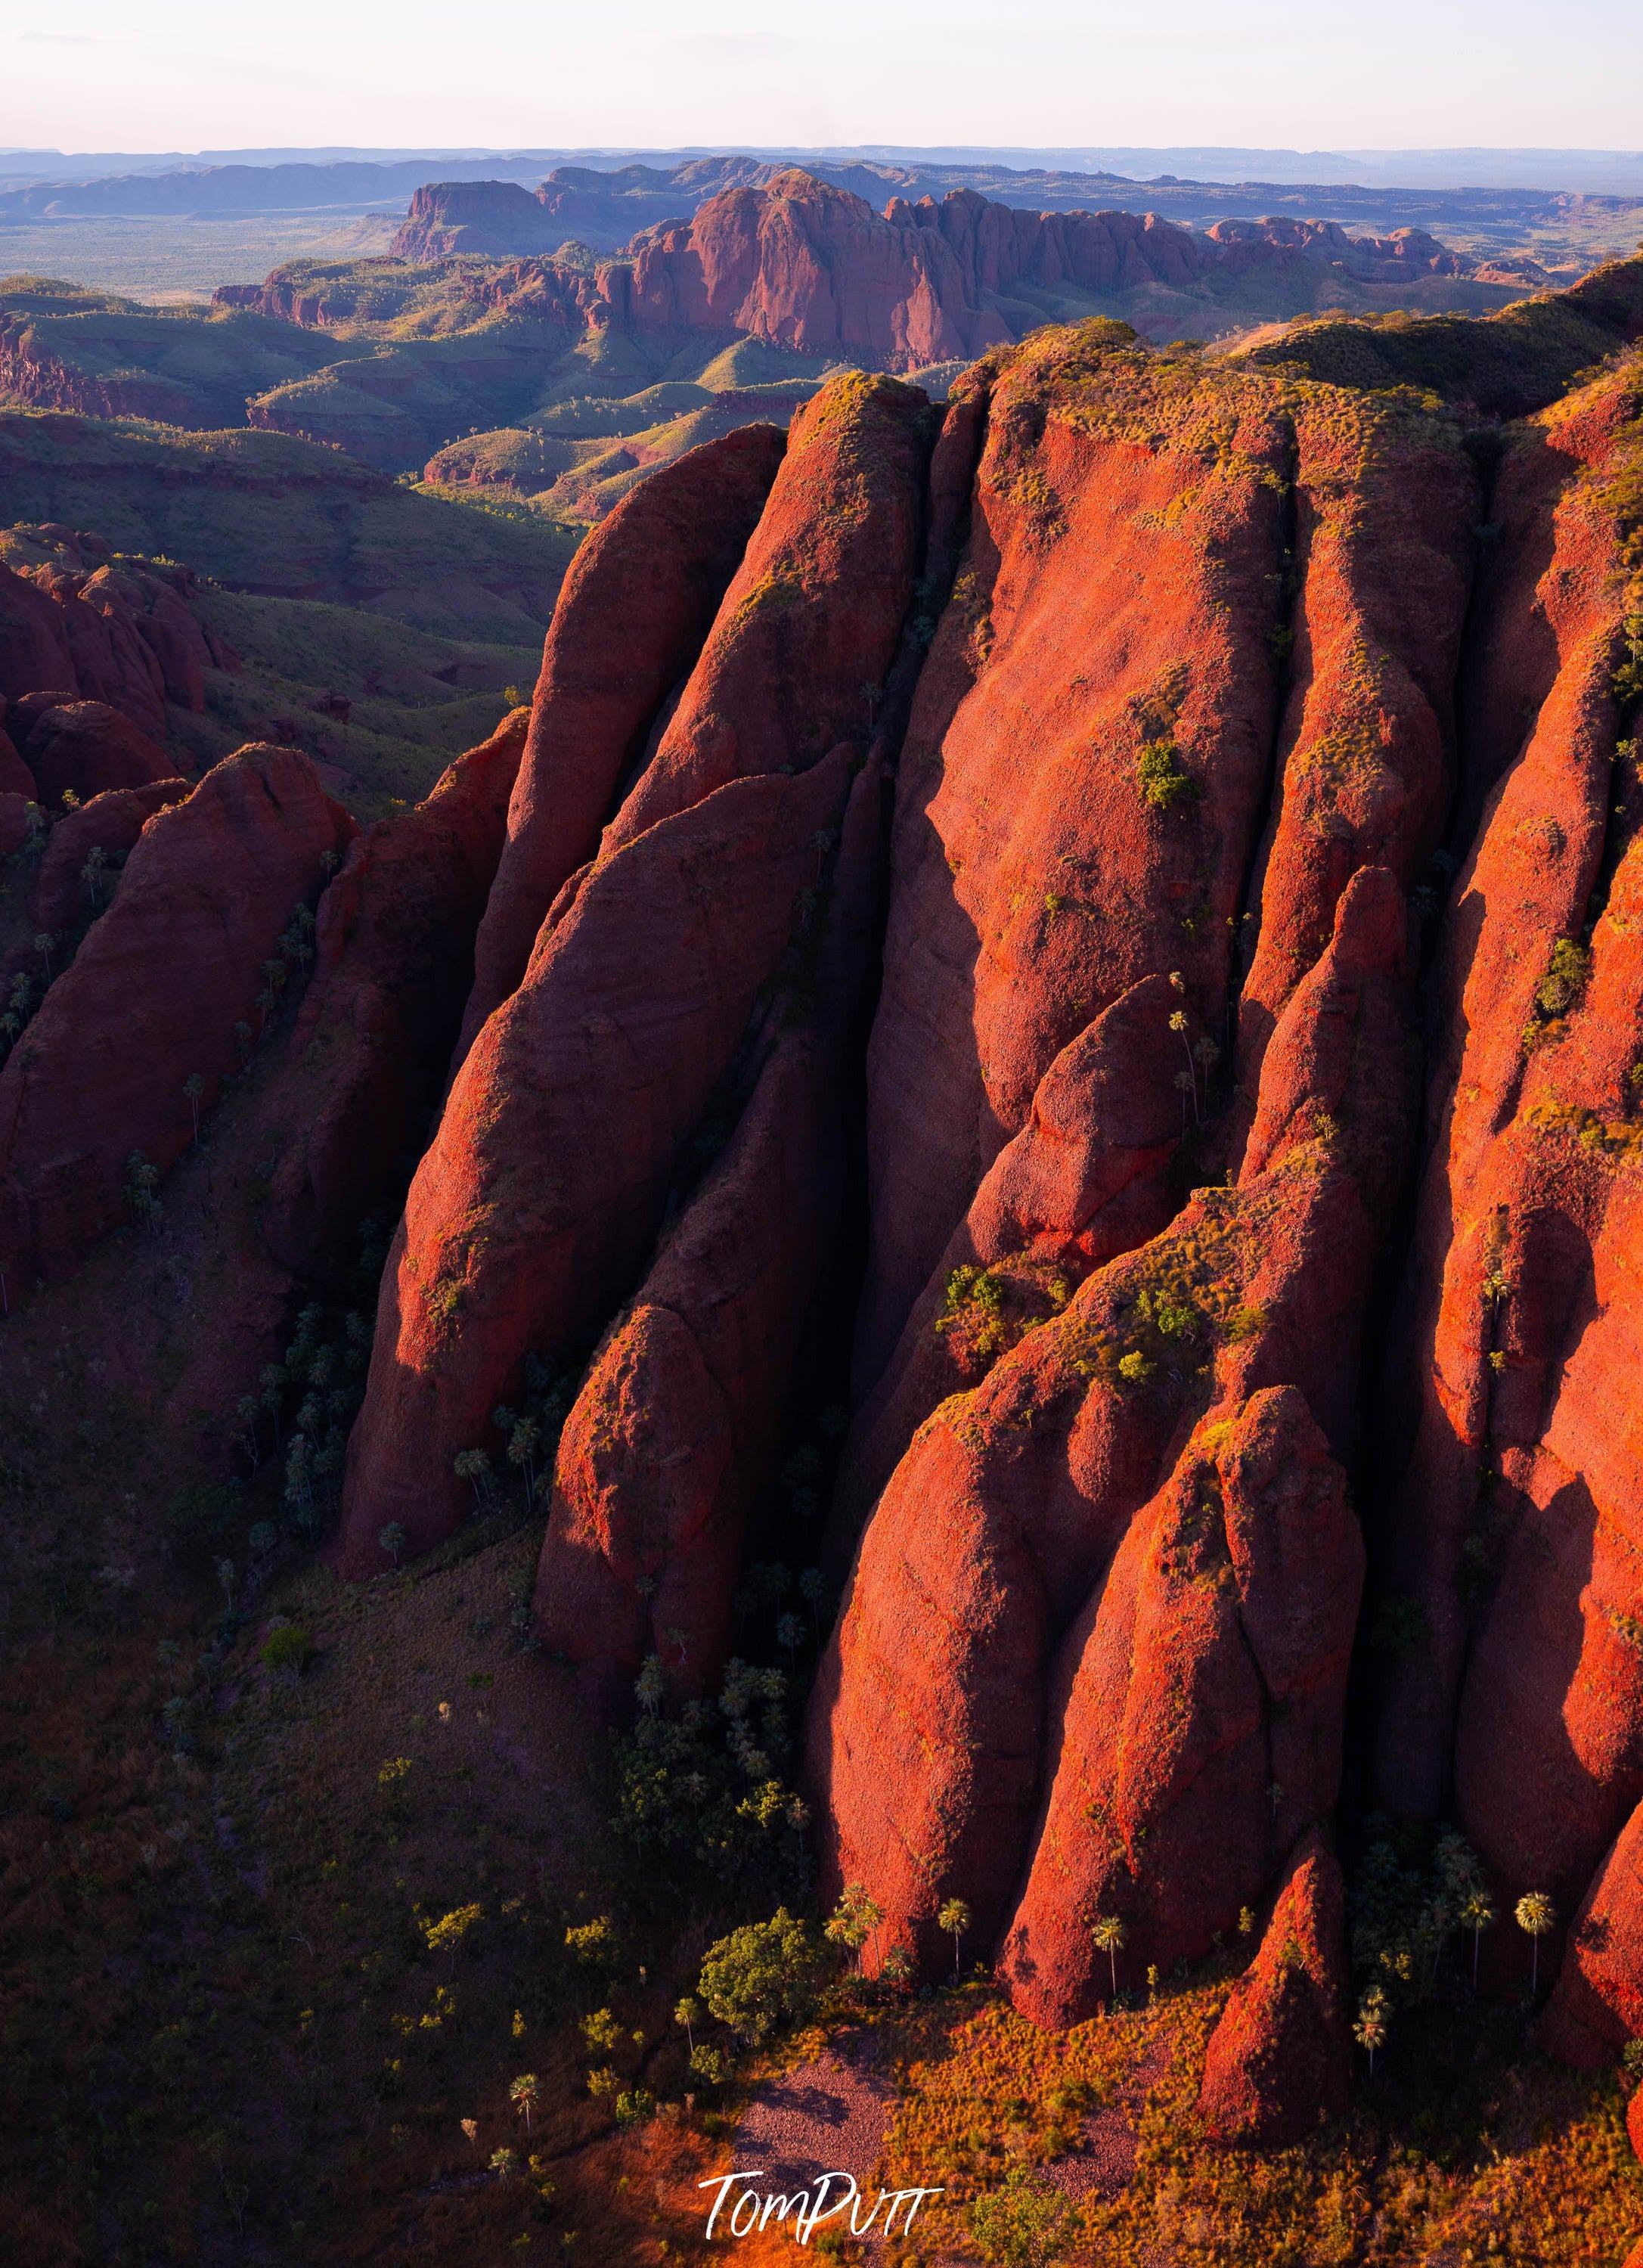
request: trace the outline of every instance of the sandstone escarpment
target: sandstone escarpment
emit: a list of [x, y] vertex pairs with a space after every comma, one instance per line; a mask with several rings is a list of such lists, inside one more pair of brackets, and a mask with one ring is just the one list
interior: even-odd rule
[[[989, 355], [937, 419], [896, 379], [835, 378], [779, 441], [749, 435], [688, 460], [615, 514], [566, 587], [532, 711], [355, 849], [319, 911], [319, 968], [289, 1048], [267, 1054], [267, 1127], [282, 1130], [261, 1231], [292, 1275], [322, 1276], [341, 1223], [417, 1161], [383, 1286], [336, 1556], [358, 1578], [449, 1538], [487, 1462], [547, 1510], [532, 1629], [604, 1716], [713, 1699], [755, 1570], [843, 1604], [818, 1646], [799, 1768], [827, 1901], [859, 1884], [881, 1909], [868, 1971], [895, 1950], [931, 1980], [952, 1958], [937, 1914], [954, 1897], [1016, 2008], [1053, 2027], [1271, 1917], [1212, 2046], [1202, 2115], [1221, 2140], [1294, 2139], [1345, 2102], [1339, 1874], [1373, 1801], [1412, 1851], [1437, 1822], [1458, 1830], [1497, 1911], [1545, 1896], [1557, 1932], [1496, 1931], [1478, 1951], [1484, 1992], [1554, 1984], [1538, 2037], [1575, 2062], [1610, 2057], [1639, 2027], [1635, 1835], [1643, 1788], [1643, 1442], [1636, 1411], [1643, 938], [1643, 432], [1635, 352], [1493, 439], [1464, 431], [1438, 397], [1141, 343], [1099, 322]], [[178, 880], [143, 938], [141, 984], [101, 976], [137, 925], [158, 846], [196, 836], [265, 911], [284, 854], [272, 815], [214, 834], [197, 817], [270, 755], [243, 757], [141, 828], [119, 890], [0, 1073], [12, 1269], [50, 1270], [111, 1215], [110, 1160], [187, 1139], [180, 1020], [232, 1033], [230, 960], [198, 944], [201, 879]], [[545, 1375], [565, 1421], [551, 1473], [532, 1471], [530, 1432]], [[293, 773], [303, 874], [323, 866], [324, 799]], [[821, 1448], [849, 1427], [826, 1550], [817, 1545]], [[1441, 1912], [1434, 1940], [1397, 1986], [1448, 1988]], [[59, 694], [15, 704], [26, 770]], [[70, 1134], [118, 1125], [71, 1188]], [[774, 1641], [797, 1667], [804, 1620], [782, 1616]], [[130, 998], [162, 995], [152, 1046]]]

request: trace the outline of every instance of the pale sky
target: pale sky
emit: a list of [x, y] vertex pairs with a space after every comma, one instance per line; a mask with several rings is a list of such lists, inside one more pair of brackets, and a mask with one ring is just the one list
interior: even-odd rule
[[237, 9], [216, 0], [0, 1], [1, 141], [70, 151], [285, 145], [671, 146], [686, 144], [1162, 144], [1200, 142], [1309, 149], [1487, 144], [1636, 149], [1643, 139], [1643, 5], [1630, 0], [950, 0], [927, 9], [859, 0], [782, 9], [746, 0], [617, 0], [566, 7], [558, 1], [296, 0]]

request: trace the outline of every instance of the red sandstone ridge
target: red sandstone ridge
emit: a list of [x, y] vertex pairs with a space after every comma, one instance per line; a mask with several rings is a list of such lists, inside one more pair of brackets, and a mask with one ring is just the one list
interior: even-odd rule
[[[473, 254], [527, 256], [475, 288], [487, 300], [576, 330], [584, 325], [677, 337], [741, 333], [805, 353], [835, 354], [868, 367], [906, 371], [1004, 344], [1041, 324], [1044, 293], [1105, 296], [1158, 286], [1179, 291], [1261, 277], [1284, 305], [1339, 304], [1342, 283], [1410, 289], [1423, 278], [1472, 276], [1473, 264], [1418, 229], [1363, 239], [1326, 222], [1223, 221], [1202, 235], [1150, 212], [1023, 210], [962, 188], [941, 198], [892, 196], [882, 211], [847, 188], [796, 167], [740, 164], [749, 177], [699, 202], [689, 220], [671, 217], [634, 235], [622, 255], [587, 267], [543, 257], [575, 232], [572, 204], [546, 184], [533, 195], [513, 182], [430, 184], [419, 190], [392, 248], [397, 258], [418, 262]], [[337, 313], [324, 292], [285, 283], [277, 272], [260, 291], [228, 286], [220, 301], [321, 326]]]
[[693, 664], [770, 490], [783, 453], [783, 437], [773, 428], [752, 426], [693, 451], [630, 492], [579, 549], [555, 605], [533, 703], [530, 733], [508, 815], [507, 840], [475, 943], [473, 987], [464, 1016], [457, 1060], [464, 1057], [486, 1018], [518, 985], [544, 917], [564, 882], [596, 850], [600, 830], [628, 774], [647, 759], [647, 741], [664, 720], [664, 705]]
[[817, 873], [816, 836], [838, 826], [848, 755], [840, 748], [803, 777], [740, 779], [654, 827], [600, 864], [535, 957], [520, 987], [485, 1026], [454, 1082], [436, 1139], [415, 1175], [385, 1283], [364, 1408], [349, 1447], [342, 1564], [350, 1572], [375, 1572], [380, 1528], [397, 1521], [416, 1550], [436, 1543], [460, 1520], [463, 1486], [451, 1473], [453, 1455], [477, 1443], [528, 1351], [554, 1352], [608, 1314], [658, 1227], [677, 1158], [741, 1040], [757, 995], [776, 968], [790, 937], [797, 895]]
[[[1634, 1808], [1594, 1876], [1571, 1930], [1567, 1952], [1556, 1989], [1538, 2029], [1538, 2042], [1546, 2051], [1577, 2066], [1597, 2069], [1610, 2062], [1630, 2039], [1643, 2037], [1643, 1804]], [[1643, 2157], [1643, 2113], [1634, 2095], [1627, 2123], [1634, 2145]]]
[[[1616, 691], [1628, 538], [1610, 484], [1643, 455], [1643, 442], [1625, 387], [1604, 379], [1536, 423], [1522, 447], [1553, 452], [1566, 468], [1549, 513], [1544, 479], [1515, 489], [1533, 519], [1544, 572], [1505, 574], [1490, 595], [1506, 618], [1484, 629], [1495, 649], [1515, 648], [1515, 696], [1488, 711], [1500, 738], [1478, 754], [1495, 782], [1439, 942], [1429, 1115], [1434, 1131], [1389, 1373], [1388, 1440], [1410, 1447], [1392, 1472], [1390, 1592], [1408, 1638], [1386, 1664], [1378, 1725], [1380, 1786], [1401, 1808], [1430, 1817], [1452, 1799], [1503, 1895], [1548, 1890], [1566, 1918], [1639, 1789], [1640, 1657], [1622, 1634], [1639, 1594], [1643, 1452], [1624, 1380], [1637, 1360], [1639, 1321], [1628, 1289], [1638, 1248], [1632, 1064], [1643, 1046], [1643, 979], [1632, 932], [1643, 874], [1633, 836], [1643, 813], [1615, 757], [1623, 725]], [[1502, 1983], [1523, 1963], [1505, 1938], [1489, 1949]]]
[[652, 758], [604, 835], [602, 857], [719, 786], [743, 777], [806, 766], [838, 741], [868, 741], [912, 597], [921, 542], [924, 453], [918, 425], [925, 397], [894, 380], [852, 374], [832, 380], [795, 418], [770, 495], [700, 657]]
[[290, 1129], [260, 1220], [265, 1243], [285, 1267], [312, 1277], [410, 1163], [420, 1145], [421, 1122], [444, 1086], [452, 1035], [472, 973], [471, 942], [502, 852], [509, 803], [525, 744], [528, 711], [514, 711], [489, 740], [450, 767], [421, 805], [356, 836], [320, 905], [315, 940], [315, 970], [288, 1047], [296, 1125]]
[[832, 891], [812, 919], [822, 927], [816, 1003], [807, 1014], [785, 1008], [730, 1143], [659, 1248], [637, 1298], [601, 1348], [566, 1425], [535, 1592], [535, 1628], [545, 1647], [573, 1662], [601, 1714], [620, 1720], [630, 1708], [633, 1680], [648, 1654], [661, 1660], [673, 1695], [688, 1698], [716, 1690], [733, 1637], [734, 1605], [744, 1556], [765, 1556], [747, 1530], [758, 1494], [774, 1468], [800, 1344], [818, 1285], [829, 1276], [840, 1225], [844, 1132], [838, 1089], [842, 1047], [871, 947], [881, 830], [879, 766], [871, 763], [857, 778], [847, 810]]
[[128, 1216], [123, 1181], [134, 1151], [165, 1172], [192, 1140], [192, 1113], [184, 1084], [198, 1073], [209, 1110], [222, 1079], [243, 1060], [235, 1025], [253, 1030], [263, 968], [298, 904], [315, 901], [325, 879], [325, 854], [340, 854], [355, 831], [354, 821], [323, 793], [306, 759], [291, 751], [252, 746], [215, 767], [188, 798], [150, 820], [130, 856], [113, 905], [99, 920], [0, 1071], [0, 1249], [13, 1284], [70, 1271], [102, 1230]]
[[[1291, 444], [1288, 420], [1273, 391], [1229, 369], [1162, 368], [1116, 342], [1108, 351], [1093, 338], [1053, 334], [1011, 358], [992, 384], [967, 549], [919, 682], [899, 780], [884, 998], [872, 1036], [868, 1110], [873, 1242], [855, 1356], [858, 1389], [871, 1388], [992, 1160], [1025, 1123], [1036, 1089], [1057, 1055], [1117, 996], [1148, 976], [1181, 972], [1196, 1039], [1223, 1037], [1231, 935], [1263, 810], [1280, 688], [1271, 644], [1286, 549], [1280, 497]], [[1223, 470], [1206, 480], [1204, 457], [1224, 448]]]
[[1211, 2141], [1273, 2146], [1302, 2141], [1321, 2123], [1343, 2117], [1350, 2103], [1349, 1994], [1342, 1880], [1336, 1862], [1316, 1831], [1305, 1837], [1293, 1857], [1255, 1959], [1235, 1986], [1210, 2041], [1198, 2108]]
[[[1643, 2026], [1635, 1889], [1643, 1773], [1643, 1437], [1636, 1408], [1643, 1094], [1643, 549], [1635, 356], [1488, 446], [1411, 394], [1142, 346], [1098, 324], [989, 353], [938, 420], [895, 379], [856, 376], [824, 390], [786, 446], [753, 436], [686, 462], [615, 515], [568, 585], [533, 712], [457, 764], [428, 804], [362, 838], [322, 902], [312, 994], [283, 1049], [269, 1039], [204, 1168], [252, 1160], [268, 1243], [232, 1359], [267, 1332], [298, 1270], [323, 1280], [341, 1224], [414, 1162], [348, 1464], [341, 1565], [374, 1574], [390, 1521], [422, 1550], [463, 1515], [455, 1464], [542, 1362], [582, 1378], [551, 1478], [533, 1623], [608, 1717], [657, 1656], [667, 1709], [715, 1690], [752, 1562], [813, 1557], [805, 1491], [771, 1485], [855, 1352], [859, 1385], [833, 1530], [845, 1597], [807, 1711], [802, 1764], [827, 1897], [859, 1881], [885, 1914], [868, 1965], [897, 1946], [934, 1977], [952, 1957], [934, 1916], [955, 1895], [1016, 2006], [1048, 2026], [1085, 2016], [1114, 1986], [1091, 1922], [1125, 1925], [1119, 1984], [1210, 1949], [1246, 1904], [1273, 1917], [1212, 2044], [1202, 2112], [1218, 2139], [1279, 2140], [1342, 2103], [1342, 1977], [1333, 1835], [1353, 1641], [1383, 1807], [1463, 1831], [1504, 1923], [1483, 1946], [1485, 1990], [1521, 1985], [1529, 1943], [1505, 1918], [1525, 1889], [1552, 1898], [1540, 2042], [1571, 2062], [1602, 2063]], [[141, 828], [119, 888], [0, 1074], [5, 1266], [57, 1270], [118, 1210], [124, 1157], [188, 1140], [185, 1080], [243, 1012], [232, 989], [348, 833], [297, 757], [246, 755]], [[1426, 354], [1427, 328], [1331, 325], [1331, 350]], [[22, 772], [72, 682], [12, 703]], [[62, 821], [40, 887], [70, 886], [97, 806]], [[888, 911], [857, 912], [850, 876], [875, 874], [890, 794]], [[487, 967], [458, 1068], [448, 1070], [475, 933]], [[869, 1244], [859, 1327], [837, 1322]], [[247, 1199], [216, 1256], [251, 1250]], [[1360, 1520], [1376, 1547], [1366, 1631]]]
[[82, 802], [114, 790], [141, 788], [176, 777], [176, 767], [164, 749], [119, 711], [97, 701], [75, 701], [48, 707], [33, 722], [22, 747], [41, 804], [58, 804], [70, 793]]
[[1163, 976], [1131, 986], [1053, 1059], [1035, 1092], [1027, 1122], [994, 1161], [909, 1317], [884, 1373], [857, 1414], [835, 1500], [831, 1549], [834, 1559], [847, 1558], [861, 1525], [921, 1423], [950, 1392], [973, 1387], [1020, 1334], [1061, 1303], [1092, 1268], [1145, 1241], [1165, 1227], [1176, 1205], [1169, 1173], [1184, 1130], [1183, 1099], [1174, 1086], [1178, 1061], [1169, 1023], [1180, 997]]
[[1454, 786], [1452, 691], [1468, 596], [1478, 499], [1476, 475], [1453, 425], [1425, 412], [1339, 399], [1304, 402], [1296, 412], [1295, 575], [1300, 579], [1293, 654], [1294, 678], [1280, 735], [1280, 794], [1263, 850], [1252, 956], [1240, 999], [1238, 1074], [1251, 1099], [1273, 1020], [1328, 937], [1340, 889], [1361, 865], [1386, 865], [1407, 890], [1421, 879], [1442, 832]]

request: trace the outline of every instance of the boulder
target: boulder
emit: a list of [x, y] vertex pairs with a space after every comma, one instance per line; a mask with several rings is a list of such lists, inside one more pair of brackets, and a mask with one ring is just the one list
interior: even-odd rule
[[184, 1085], [195, 1073], [203, 1080], [202, 1113], [243, 1057], [236, 1024], [255, 1030], [264, 967], [298, 905], [314, 903], [325, 879], [326, 853], [339, 858], [356, 831], [354, 821], [321, 792], [306, 759], [293, 751], [252, 745], [216, 766], [189, 797], [151, 818], [130, 855], [114, 905], [93, 926], [71, 965], [57, 979], [0, 1073], [0, 1255], [14, 1284], [70, 1273], [103, 1230], [128, 1217], [127, 1161], [137, 1152], [163, 1174], [193, 1139], [193, 1115]]
[[517, 988], [547, 910], [568, 877], [592, 856], [622, 784], [646, 756], [668, 698], [692, 667], [771, 489], [786, 444], [774, 427], [751, 425], [692, 451], [634, 488], [582, 544], [558, 596], [533, 701], [529, 737], [509, 814], [507, 841], [474, 947], [474, 983], [463, 1020], [458, 1062], [489, 1013]]
[[1255, 1958], [1235, 1985], [1210, 2040], [1198, 2106], [1209, 2141], [1280, 2147], [1302, 2142], [1323, 2123], [1344, 2117], [1351, 2102], [1350, 1978], [1346, 1955], [1343, 1886], [1339, 1866], [1315, 1830], [1293, 1854]]

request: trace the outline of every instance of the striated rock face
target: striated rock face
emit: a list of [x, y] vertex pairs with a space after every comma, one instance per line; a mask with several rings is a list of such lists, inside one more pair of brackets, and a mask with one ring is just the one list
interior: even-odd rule
[[857, 777], [845, 816], [838, 862], [818, 941], [819, 980], [809, 1013], [783, 1016], [729, 1145], [661, 1246], [637, 1298], [602, 1346], [566, 1425], [535, 1593], [535, 1629], [546, 1647], [572, 1661], [601, 1714], [620, 1719], [629, 1706], [634, 1676], [648, 1654], [661, 1659], [672, 1692], [687, 1699], [715, 1690], [731, 1643], [735, 1594], [759, 1490], [771, 1479], [806, 1320], [839, 1231], [844, 1131], [838, 1095], [839, 1064], [875, 928], [882, 782], [876, 762]]
[[[436, 1541], [460, 1520], [463, 1486], [451, 1473], [453, 1455], [477, 1443], [528, 1351], [554, 1354], [600, 1323], [629, 1284], [660, 1221], [678, 1152], [732, 1058], [759, 992], [788, 946], [798, 892], [817, 875], [816, 835], [838, 826], [848, 754], [842, 747], [805, 775], [734, 781], [601, 861], [537, 954], [518, 990], [487, 1023], [456, 1078], [435, 1141], [416, 1173], [385, 1278], [364, 1407], [349, 1449], [343, 1565], [375, 1571], [380, 1528], [395, 1520], [418, 1550]], [[612, 1096], [622, 1094], [620, 1138], [612, 1138]]]
[[[83, 917], [107, 902], [118, 883], [117, 863], [132, 850], [152, 814], [186, 799], [193, 791], [194, 782], [173, 777], [105, 791], [58, 821], [49, 832], [34, 883], [30, 909], [40, 928], [55, 933], [68, 933]], [[84, 870], [99, 850], [106, 865], [88, 881]]]
[[867, 739], [910, 602], [919, 561], [924, 454], [919, 427], [924, 395], [895, 381], [852, 374], [834, 380], [795, 417], [766, 505], [656, 753], [606, 830], [605, 854], [722, 784], [746, 776], [806, 766], [837, 742]]
[[633, 490], [581, 547], [558, 599], [533, 701], [530, 734], [509, 813], [506, 844], [475, 943], [473, 986], [463, 1019], [458, 1060], [487, 1018], [519, 983], [543, 919], [562, 885], [593, 853], [620, 790], [643, 757], [667, 700], [693, 664], [782, 461], [783, 437], [772, 427], [750, 427], [690, 453]]
[[216, 765], [187, 799], [153, 817], [130, 855], [114, 903], [96, 924], [0, 1071], [0, 1252], [14, 1282], [70, 1272], [102, 1230], [128, 1216], [124, 1185], [128, 1158], [137, 1151], [164, 1174], [192, 1140], [192, 1112], [184, 1085], [195, 1073], [203, 1080], [201, 1111], [209, 1110], [222, 1079], [242, 1061], [235, 1025], [254, 1029], [263, 967], [297, 905], [319, 897], [327, 852], [340, 855], [356, 829], [350, 817], [324, 794], [307, 760], [294, 751], [253, 746]]
[[[533, 1624], [609, 1719], [655, 1655], [670, 1706], [714, 1690], [749, 1563], [815, 1547], [772, 1483], [852, 1363], [856, 1383], [826, 1556], [844, 1596], [809, 1699], [800, 1763], [828, 1900], [859, 1881], [884, 1910], [868, 1966], [898, 1948], [932, 1977], [951, 1958], [935, 1914], [956, 1896], [1016, 2007], [1053, 2027], [1216, 1941], [1247, 1904], [1273, 1917], [1213, 2044], [1201, 2108], [1217, 2139], [1280, 2142], [1343, 2107], [1345, 1984], [1334, 1845], [1349, 1659], [1378, 1808], [1463, 1830], [1499, 1910], [1542, 1891], [1569, 1933], [1542, 1943], [1547, 2047], [1597, 2064], [1643, 2029], [1637, 1903], [1643, 1778], [1643, 1429], [1637, 1405], [1643, 1144], [1643, 435], [1635, 351], [1490, 440], [1424, 396], [1474, 401], [1500, 377], [1504, 330], [1329, 324], [1232, 358], [1146, 350], [1119, 325], [1091, 323], [988, 354], [937, 420], [894, 379], [835, 379], [793, 426], [690, 458], [617, 512], [568, 582], [532, 711], [456, 765], [428, 804], [360, 840], [323, 902], [314, 985], [257, 1124], [283, 1133], [262, 1227], [280, 1285], [322, 1272], [341, 1226], [422, 1148], [385, 1281], [336, 1552], [348, 1575], [376, 1573], [390, 1521], [421, 1551], [455, 1528], [467, 1492], [454, 1469], [541, 1365], [579, 1380], [551, 1481]], [[184, 1081], [219, 1077], [268, 942], [351, 832], [297, 757], [250, 750], [143, 827], [117, 893], [0, 1071], [0, 1262], [21, 1280], [70, 1266], [121, 1203], [131, 1150], [167, 1163], [189, 1138]], [[1558, 393], [1568, 302], [1525, 310], [1515, 385]], [[27, 769], [64, 697], [38, 686], [7, 711]], [[1504, 1926], [1485, 1945], [1485, 1990], [1520, 1990], [1528, 1940]], [[1095, 1927], [1124, 1931], [1117, 1980]]]
[[[1488, 633], [1503, 650], [1520, 624], [1516, 700], [1485, 712], [1502, 737], [1482, 753], [1494, 780], [1439, 945], [1429, 1114], [1433, 1137], [1388, 1373], [1387, 1440], [1409, 1447], [1390, 1472], [1389, 1592], [1401, 1643], [1386, 1660], [1377, 1720], [1379, 1787], [1399, 1808], [1429, 1817], [1452, 1801], [1502, 1898], [1544, 1890], [1566, 1918], [1643, 1788], [1643, 1656], [1632, 1634], [1643, 1580], [1642, 1444], [1632, 1397], [1616, 1386], [1636, 1359], [1639, 1324], [1631, 1287], [1639, 1245], [1635, 1064], [1643, 1051], [1643, 971], [1634, 935], [1643, 881], [1636, 784], [1616, 759], [1625, 534], [1616, 523], [1611, 482], [1643, 453], [1624, 390], [1602, 381], [1533, 428], [1523, 453], [1555, 450], [1566, 472], [1549, 512], [1544, 477], [1515, 484], [1531, 523], [1489, 598], [1507, 617]], [[1485, 1957], [1502, 1987], [1518, 1983], [1529, 1948], [1500, 1932]]]
[[1386, 865], [1406, 890], [1421, 878], [1443, 832], [1454, 786], [1453, 687], [1466, 609], [1479, 502], [1477, 477], [1452, 426], [1422, 415], [1339, 397], [1305, 402], [1295, 416], [1296, 525], [1292, 571], [1299, 581], [1291, 686], [1279, 736], [1279, 793], [1258, 870], [1258, 919], [1239, 1007], [1238, 1079], [1251, 1097], [1272, 1022], [1328, 938], [1340, 890], [1361, 865]]
[[1291, 1860], [1255, 1959], [1236, 1984], [1210, 2041], [1198, 2107], [1210, 2141], [1262, 2146], [1289, 2146], [1304, 2139], [1320, 2123], [1344, 2117], [1350, 2102], [1349, 1977], [1347, 1972], [1343, 1889], [1339, 1868], [1316, 1830], [1304, 1838]]
[[287, 1052], [302, 1065], [300, 1126], [280, 1158], [260, 1220], [264, 1241], [279, 1261], [299, 1275], [314, 1275], [421, 1148], [428, 1117], [444, 1080], [453, 1033], [472, 973], [472, 941], [501, 857], [509, 804], [525, 745], [529, 712], [519, 708], [486, 743], [451, 765], [421, 805], [358, 836], [320, 904], [315, 942], [315, 968]]
[[[919, 681], [899, 784], [883, 1005], [872, 1035], [868, 1121], [873, 1241], [855, 1354], [858, 1390], [873, 1386], [985, 1171], [1025, 1122], [1038, 1085], [1059, 1053], [1118, 995], [1148, 975], [1182, 972], [1193, 1040], [1223, 1033], [1230, 932], [1261, 816], [1280, 688], [1271, 647], [1285, 547], [1280, 491], [1290, 442], [1273, 392], [1232, 378], [1199, 383], [1064, 343], [1012, 362], [991, 391], [966, 552]], [[1210, 419], [1231, 421], [1225, 472], [1205, 480]], [[1086, 423], [1076, 405], [1099, 382], [1103, 415]]]

